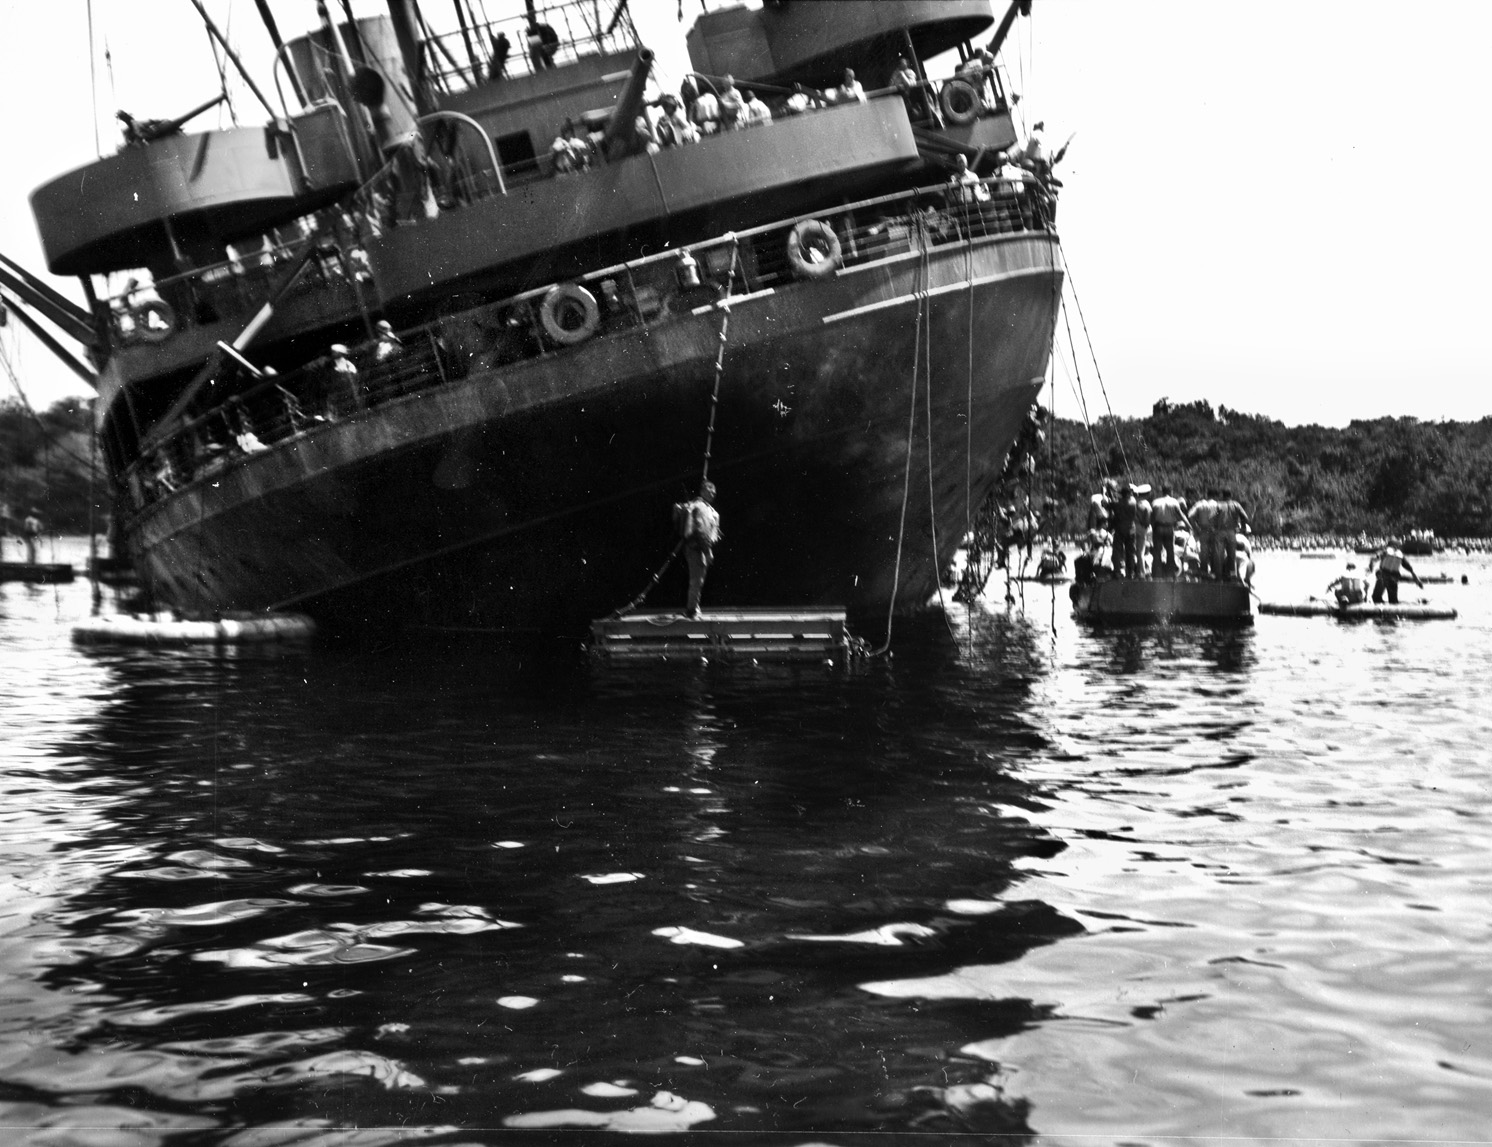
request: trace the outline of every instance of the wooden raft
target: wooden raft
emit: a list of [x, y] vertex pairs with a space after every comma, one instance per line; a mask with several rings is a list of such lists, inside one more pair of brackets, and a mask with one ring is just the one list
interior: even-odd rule
[[1261, 614], [1285, 616], [1328, 616], [1346, 620], [1360, 619], [1449, 620], [1456, 619], [1458, 615], [1454, 608], [1434, 606], [1424, 602], [1386, 603], [1361, 603], [1344, 606], [1317, 600], [1300, 603], [1262, 603], [1258, 609]]
[[704, 611], [692, 620], [677, 612], [657, 610], [638, 611], [617, 619], [603, 619], [592, 622], [592, 649], [598, 656], [620, 660], [667, 660], [671, 658], [834, 659], [849, 653], [851, 646], [844, 609], [739, 608]]

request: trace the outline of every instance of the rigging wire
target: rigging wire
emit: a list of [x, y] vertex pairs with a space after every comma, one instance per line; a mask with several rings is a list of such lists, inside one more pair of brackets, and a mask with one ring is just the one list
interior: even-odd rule
[[[231, 0], [223, 27], [224, 44], [220, 45], [214, 35], [211, 27], [204, 23], [203, 30], [208, 39], [213, 61], [218, 74], [220, 91], [232, 122], [236, 127], [239, 121], [228, 79], [227, 68], [233, 11]], [[218, 126], [222, 127], [222, 113], [220, 108], [218, 115]]]
[[109, 79], [110, 93], [110, 106], [117, 109], [118, 105], [117, 88], [113, 65], [112, 53], [106, 33], [104, 40], [104, 58]]
[[947, 613], [939, 556], [936, 526], [936, 504], [934, 478], [933, 426], [934, 425], [931, 382], [931, 353], [932, 347], [931, 326], [931, 293], [927, 292], [924, 298], [929, 336], [924, 342], [924, 372], [925, 404], [927, 413], [926, 430], [927, 480], [929, 503], [929, 526], [933, 573], [941, 612], [950, 635], [956, 640], [956, 634]]
[[972, 531], [972, 435], [974, 368], [974, 284], [972, 250], [972, 240], [966, 243], [966, 273], [968, 284], [967, 365], [966, 420], [965, 514], [966, 538]]
[[930, 244], [923, 222], [919, 215], [915, 225], [922, 253], [918, 263], [916, 284], [914, 290], [917, 301], [914, 324], [913, 370], [910, 388], [910, 405], [903, 490], [891, 595], [888, 607], [885, 643], [869, 655], [878, 658], [888, 652], [891, 644], [896, 597], [898, 591], [907, 511], [910, 497], [910, 477], [915, 435], [917, 400], [917, 375], [921, 359], [922, 325], [922, 301], [927, 292], [926, 278]]
[[[1062, 309], [1063, 321], [1067, 332], [1069, 351], [1076, 377], [1079, 394], [1084, 394], [1074, 341], [1070, 324], [1070, 314], [1064, 299]], [[1085, 397], [1083, 403], [1085, 425], [1088, 429], [1091, 444], [1101, 473], [1107, 476], [1107, 470], [1099, 453], [1089, 420]], [[1128, 464], [1122, 442], [1117, 433], [1117, 426], [1113, 421], [1113, 415], [1110, 407], [1109, 417], [1115, 429], [1116, 442], [1124, 470], [1128, 472]], [[1107, 397], [1105, 393], [1105, 400], [1107, 406]]]
[[[974, 366], [974, 282], [972, 249], [973, 245], [971, 236], [965, 243], [966, 263], [966, 274], [968, 285], [967, 366], [966, 421], [965, 510], [965, 524], [964, 539], [966, 565], [969, 557], [968, 547], [973, 545], [972, 463], [973, 376]], [[973, 644], [973, 627], [971, 623], [968, 628], [968, 649], [972, 654]]]
[[[1111, 407], [1099, 365], [1088, 330], [1074, 282], [1069, 268], [1067, 275], [1067, 284], [1077, 309], [1090, 356], [1114, 433], [1124, 467], [1127, 473], [1129, 467], [1118, 428], [1118, 424]], [[1074, 346], [1074, 360], [1077, 353]]]
[[96, 52], [93, 19], [93, 0], [87, 0], [87, 34], [90, 70], [91, 112], [93, 123], [96, 156], [102, 158], [100, 128], [98, 118], [97, 97]]
[[19, 380], [18, 374], [12, 361], [2, 342], [0, 342], [0, 364], [20, 399], [23, 407], [42, 432], [44, 443], [49, 447], [53, 447], [80, 464], [87, 465], [87, 460], [72, 451], [61, 443], [33, 407]]

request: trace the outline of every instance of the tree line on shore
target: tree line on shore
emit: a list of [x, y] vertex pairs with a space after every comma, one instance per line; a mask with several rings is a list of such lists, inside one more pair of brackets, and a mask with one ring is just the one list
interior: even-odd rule
[[[1245, 506], [1256, 534], [1289, 538], [1316, 535], [1389, 537], [1427, 528], [1442, 537], [1492, 538], [1492, 416], [1476, 422], [1424, 422], [1410, 417], [1355, 421], [1346, 427], [1288, 426], [1276, 420], [1198, 401], [1178, 405], [1161, 398], [1148, 417], [1084, 421], [1046, 418], [1033, 421], [1016, 449], [1015, 461], [1029, 453], [1035, 467], [1012, 466], [1001, 497], [1027, 492], [1041, 506], [1044, 529], [1063, 535], [1083, 531], [1088, 500], [1106, 475], [1172, 488], [1178, 496], [1197, 497], [1210, 488], [1229, 488]], [[36, 414], [16, 401], [0, 403], [0, 500], [18, 520], [35, 506], [49, 532], [86, 533], [91, 519], [101, 531], [111, 508], [111, 490], [92, 449], [89, 402], [69, 397]]]
[[85, 399], [67, 398], [38, 413], [15, 400], [0, 402], [0, 507], [4, 507], [10, 520], [0, 524], [11, 533], [19, 532], [22, 520], [34, 509], [48, 532], [87, 534], [91, 519], [101, 532], [111, 507], [110, 490], [99, 459], [95, 470], [90, 402]]
[[1098, 420], [1043, 419], [1044, 439], [1030, 444], [1035, 465], [1018, 480], [1043, 505], [1043, 527], [1060, 535], [1082, 533], [1088, 500], [1106, 475], [1158, 487], [1167, 482], [1176, 496], [1195, 500], [1211, 489], [1230, 489], [1248, 512], [1254, 534], [1281, 537], [1396, 537], [1427, 528], [1443, 538], [1492, 537], [1492, 417], [1475, 422], [1427, 422], [1405, 417], [1351, 422], [1347, 427], [1296, 426], [1200, 401], [1176, 405], [1163, 398], [1156, 402], [1149, 417]]

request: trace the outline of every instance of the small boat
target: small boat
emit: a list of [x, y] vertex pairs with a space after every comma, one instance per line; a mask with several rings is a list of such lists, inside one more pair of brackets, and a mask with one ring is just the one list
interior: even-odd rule
[[1180, 579], [1111, 579], [1072, 585], [1069, 591], [1076, 616], [1092, 621], [1118, 623], [1149, 623], [1192, 622], [1245, 625], [1252, 624], [1249, 588], [1241, 582]]
[[237, 645], [301, 640], [313, 636], [316, 627], [312, 619], [302, 614], [266, 612], [237, 612], [213, 618], [191, 618], [164, 611], [159, 613], [101, 615], [76, 624], [72, 630], [73, 640], [79, 644], [106, 644], [154, 646]]
[[1335, 550], [1306, 550], [1300, 552], [1299, 556], [1303, 559], [1334, 559], [1338, 556]]
[[1409, 556], [1429, 556], [1443, 549], [1443, 544], [1439, 542], [1432, 530], [1415, 530], [1402, 540], [1399, 547], [1402, 553]]
[[1329, 616], [1344, 620], [1378, 619], [1429, 620], [1451, 620], [1458, 616], [1456, 609], [1423, 603], [1374, 604], [1364, 603], [1342, 606], [1317, 599], [1299, 603], [1261, 603], [1258, 611], [1262, 614], [1285, 616]]
[[37, 584], [52, 584], [67, 583], [74, 580], [75, 572], [73, 565], [65, 563], [0, 562], [0, 581], [16, 581]]

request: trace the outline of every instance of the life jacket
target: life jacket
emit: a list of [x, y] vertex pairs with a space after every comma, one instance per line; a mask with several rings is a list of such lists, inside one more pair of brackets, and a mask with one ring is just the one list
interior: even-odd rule
[[720, 534], [718, 513], [706, 502], [696, 499], [686, 503], [676, 504], [674, 508], [675, 524], [681, 539], [687, 542], [691, 541], [704, 545], [712, 545], [718, 542]]
[[1401, 570], [1403, 559], [1402, 554], [1395, 550], [1387, 550], [1381, 555], [1379, 567], [1384, 574], [1398, 576]]

